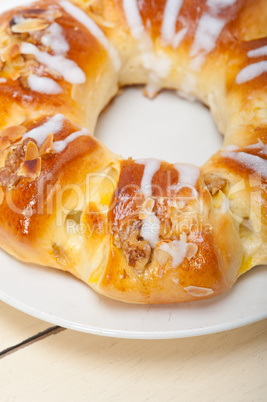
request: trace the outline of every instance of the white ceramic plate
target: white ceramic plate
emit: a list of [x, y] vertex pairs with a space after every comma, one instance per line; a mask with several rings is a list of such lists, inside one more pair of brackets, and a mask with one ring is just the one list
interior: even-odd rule
[[[150, 339], [176, 338], [207, 334], [231, 329], [257, 321], [267, 317], [267, 267], [257, 267], [239, 279], [232, 289], [223, 295], [212, 299], [198, 302], [174, 305], [162, 305], [148, 306], [123, 304], [98, 295], [87, 286], [68, 274], [54, 270], [20, 263], [3, 252], [0, 252], [0, 299], [22, 311], [51, 323], [83, 332], [116, 337]], [[155, 100], [149, 101], [143, 97], [140, 90], [128, 89], [109, 106], [100, 119], [96, 135], [112, 150], [126, 157], [131, 156], [136, 158], [153, 157], [164, 159], [170, 162], [189, 162], [201, 165], [214, 152], [220, 147], [222, 140], [213, 122], [208, 110], [198, 103], [189, 103], [178, 98], [170, 92], [163, 93]]]

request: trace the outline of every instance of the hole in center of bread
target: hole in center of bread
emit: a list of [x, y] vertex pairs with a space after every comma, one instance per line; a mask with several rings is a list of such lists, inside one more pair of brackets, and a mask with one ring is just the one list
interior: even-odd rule
[[128, 88], [123, 90], [122, 94], [116, 97], [100, 116], [96, 129], [96, 137], [115, 153], [121, 155], [125, 158], [130, 157], [135, 159], [152, 157], [172, 163], [178, 162], [183, 163], [192, 163], [200, 166], [208, 160], [211, 155], [217, 151], [222, 145], [223, 138], [217, 128], [208, 108], [197, 102], [191, 102], [181, 99], [174, 93], [170, 91], [161, 92], [155, 99], [150, 100], [143, 96], [142, 91], [138, 88]]

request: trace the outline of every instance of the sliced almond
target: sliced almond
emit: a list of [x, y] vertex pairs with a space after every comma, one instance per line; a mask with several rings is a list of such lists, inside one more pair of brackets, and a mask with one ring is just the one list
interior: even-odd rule
[[38, 158], [39, 154], [38, 148], [36, 144], [34, 142], [30, 141], [31, 142], [28, 142], [26, 149], [25, 160], [28, 161], [34, 160]]
[[213, 290], [209, 288], [194, 286], [188, 286], [183, 289], [189, 294], [198, 297], [202, 297], [207, 296], [213, 294]]
[[198, 250], [198, 246], [194, 243], [188, 243], [187, 245], [187, 249], [186, 258], [189, 260], [195, 256]]
[[30, 181], [32, 181], [39, 177], [41, 170], [41, 159], [40, 157], [38, 158], [33, 160], [29, 160], [22, 163], [21, 167], [17, 174], [20, 176], [27, 178]]
[[0, 152], [2, 152], [7, 149], [10, 145], [10, 142], [7, 136], [3, 136], [5, 137], [0, 137]]
[[186, 233], [182, 232], [180, 235], [180, 240], [185, 241], [183, 242], [187, 243], [187, 237]]
[[20, 71], [18, 70], [12, 70], [8, 72], [10, 77], [13, 81], [16, 81], [21, 75]]
[[172, 258], [170, 254], [165, 251], [158, 249], [156, 251], [156, 258], [158, 262], [161, 266], [164, 266], [167, 262], [168, 260]]
[[153, 208], [154, 208], [155, 202], [152, 198], [149, 198], [143, 203], [142, 207], [145, 211], [150, 212], [152, 212]]
[[44, 73], [45, 72], [52, 76], [53, 78], [58, 79], [62, 78], [62, 75], [60, 74], [56, 71], [48, 67], [45, 67], [44, 69]]
[[39, 155], [41, 156], [50, 152], [52, 152], [53, 148], [53, 135], [51, 132], [47, 137], [43, 144], [42, 145], [39, 151]]
[[0, 188], [0, 204], [1, 206], [4, 200], [5, 196], [5, 195], [4, 191]]
[[10, 141], [15, 141], [21, 138], [25, 134], [27, 130], [25, 127], [21, 126], [11, 126], [2, 130], [0, 134], [2, 137], [6, 136], [8, 137]]
[[46, 29], [49, 25], [49, 24], [46, 20], [42, 19], [34, 18], [29, 18], [17, 24], [12, 26], [11, 30], [15, 33], [24, 33], [37, 31], [41, 31]]
[[1, 54], [1, 59], [3, 62], [7, 62], [6, 61], [14, 58], [20, 54], [20, 45], [17, 43], [13, 43], [5, 48]]
[[142, 220], [149, 218], [148, 217], [148, 215], [142, 211], [140, 211], [139, 214], [139, 219]]

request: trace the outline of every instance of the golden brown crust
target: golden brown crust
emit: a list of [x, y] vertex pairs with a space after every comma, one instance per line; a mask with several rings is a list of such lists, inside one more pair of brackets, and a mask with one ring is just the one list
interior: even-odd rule
[[[267, 10], [264, 0], [237, 0], [228, 6], [213, 6], [217, 1], [184, 0], [175, 24], [173, 37], [164, 36], [163, 27], [167, 4], [166, 0], [131, 2], [138, 7], [142, 30], [137, 32], [131, 19], [137, 9], [132, 8], [130, 18], [122, 0], [72, 1], [90, 18], [89, 29], [78, 19], [76, 11], [69, 13], [63, 1], [41, 1], [0, 15], [0, 103], [1, 107], [0, 138], [0, 246], [20, 259], [69, 271], [102, 294], [127, 302], [144, 303], [164, 303], [183, 302], [212, 297], [228, 290], [240, 275], [257, 264], [267, 262], [267, 170], [266, 166], [267, 122], [266, 105], [267, 63], [265, 50], [255, 56], [254, 51], [267, 46]], [[149, 84], [145, 92], [152, 98], [161, 88], [171, 88], [189, 96], [195, 96], [209, 106], [219, 128], [225, 135], [224, 147], [200, 169], [163, 162], [123, 160], [109, 151], [92, 136], [99, 113], [117, 92], [119, 85]], [[75, 73], [66, 75], [64, 62], [61, 69], [48, 64], [46, 56], [70, 60]], [[57, 32], [51, 46], [51, 39], [43, 40], [44, 35], [51, 35], [50, 28]], [[61, 112], [65, 117], [57, 117], [60, 127], [48, 123]], [[35, 134], [43, 126], [47, 127], [41, 139]], [[199, 32], [203, 17], [206, 25], [204, 35]], [[32, 53], [21, 49], [31, 43]], [[183, 30], [179, 44], [175, 35]], [[41, 60], [35, 55], [43, 51]]]

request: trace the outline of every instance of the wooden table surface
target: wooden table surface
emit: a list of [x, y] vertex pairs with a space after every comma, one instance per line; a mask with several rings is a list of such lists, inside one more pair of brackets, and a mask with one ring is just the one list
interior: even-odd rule
[[267, 401], [267, 319], [238, 329], [200, 337], [171, 340], [158, 340], [148, 341], [107, 338], [77, 332], [57, 327], [29, 316], [1, 302], [0, 304], [0, 402], [16, 401], [148, 401]]

